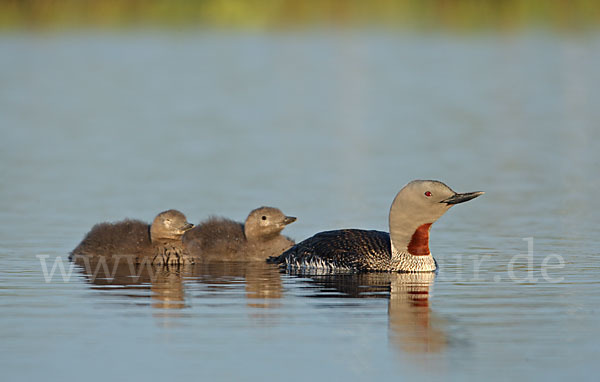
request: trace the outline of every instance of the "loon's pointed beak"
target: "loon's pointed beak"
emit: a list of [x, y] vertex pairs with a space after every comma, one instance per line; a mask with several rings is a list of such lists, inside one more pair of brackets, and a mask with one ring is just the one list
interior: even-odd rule
[[485, 193], [481, 191], [477, 191], [479, 192], [457, 193], [456, 193], [452, 196], [446, 199], [441, 201], [440, 203], [445, 203], [449, 205], [452, 205], [462, 203], [468, 201], [477, 197]]
[[286, 225], [290, 224], [297, 220], [297, 218], [296, 217], [286, 216], [283, 221], [283, 224]]

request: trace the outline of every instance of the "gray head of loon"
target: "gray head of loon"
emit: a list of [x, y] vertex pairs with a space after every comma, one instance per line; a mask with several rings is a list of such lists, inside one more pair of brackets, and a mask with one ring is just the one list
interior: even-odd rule
[[392, 251], [396, 253], [409, 253], [416, 256], [430, 255], [428, 244], [429, 240], [429, 230], [432, 224], [454, 205], [468, 201], [483, 194], [481, 191], [464, 193], [457, 193], [445, 184], [439, 181], [431, 180], [414, 180], [409, 183], [398, 192], [392, 204], [389, 215], [390, 236], [392, 244]]

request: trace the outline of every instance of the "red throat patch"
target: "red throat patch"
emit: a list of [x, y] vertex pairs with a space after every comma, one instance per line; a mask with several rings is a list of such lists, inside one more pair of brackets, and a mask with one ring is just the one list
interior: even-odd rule
[[428, 223], [420, 226], [416, 229], [412, 236], [407, 248], [409, 253], [415, 256], [425, 256], [430, 255], [428, 244], [429, 240], [429, 231], [432, 223]]

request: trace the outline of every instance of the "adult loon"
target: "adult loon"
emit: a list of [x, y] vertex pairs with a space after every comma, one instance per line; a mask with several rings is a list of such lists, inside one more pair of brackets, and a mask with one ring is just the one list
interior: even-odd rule
[[70, 260], [82, 260], [86, 258], [101, 257], [111, 257], [115, 255], [122, 255], [133, 256], [137, 264], [148, 261], [154, 264], [178, 264], [190, 261], [181, 239], [183, 234], [194, 226], [187, 221], [184, 214], [176, 210], [168, 210], [158, 214], [151, 225], [141, 221], [128, 219], [113, 223], [100, 223], [94, 226], [81, 242], [70, 254]]
[[483, 194], [482, 192], [457, 193], [440, 181], [428, 180], [414, 180], [399, 191], [392, 204], [389, 214], [389, 225], [390, 233], [355, 229], [346, 229], [322, 232], [297, 244], [279, 256], [269, 258], [266, 262], [279, 264], [283, 267], [294, 270], [313, 270], [329, 272], [344, 271], [430, 272], [436, 270], [437, 264], [429, 250], [429, 232], [431, 225], [453, 205], [470, 200]]
[[294, 245], [294, 241], [282, 235], [281, 231], [289, 224], [295, 221], [295, 217], [286, 216], [279, 209], [271, 207], [260, 207], [250, 212], [244, 224], [232, 220], [220, 217], [212, 217], [198, 225], [184, 235], [183, 241], [191, 256], [205, 260], [234, 260], [239, 261], [258, 260], [263, 261], [270, 256], [277, 256]]

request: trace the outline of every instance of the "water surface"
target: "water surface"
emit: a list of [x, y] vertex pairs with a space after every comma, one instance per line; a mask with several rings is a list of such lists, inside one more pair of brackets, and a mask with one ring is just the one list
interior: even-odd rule
[[[535, 32], [506, 35], [451, 36], [398, 34], [373, 31], [255, 34], [196, 31], [173, 33], [143, 31], [120, 34], [104, 33], [0, 36], [0, 176], [0, 263], [1, 349], [0, 366], [8, 380], [143, 379], [187, 378], [297, 380], [318, 377], [355, 380], [396, 377], [462, 380], [595, 378], [600, 355], [598, 214], [600, 113], [597, 102], [600, 85], [600, 37], [596, 34], [569, 35]], [[118, 273], [114, 280], [87, 277], [84, 270], [63, 261], [94, 223], [132, 217], [150, 221], [158, 211], [177, 207], [195, 223], [214, 213], [241, 220], [255, 207], [271, 204], [300, 219], [284, 231], [298, 241], [323, 230], [345, 227], [387, 230], [387, 214], [394, 195], [408, 181], [418, 178], [442, 179], [457, 191], [486, 190], [486, 195], [453, 209], [433, 226], [430, 247], [441, 268], [436, 278], [399, 275], [290, 276], [264, 264], [215, 264], [163, 270], [137, 278]], [[53, 265], [65, 264], [66, 277], [58, 267], [50, 277]]]

